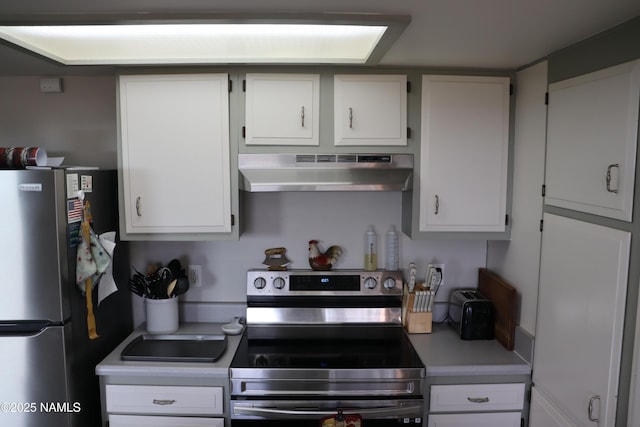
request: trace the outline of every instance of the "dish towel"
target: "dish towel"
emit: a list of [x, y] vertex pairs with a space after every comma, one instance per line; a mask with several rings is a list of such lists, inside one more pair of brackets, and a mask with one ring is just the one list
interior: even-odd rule
[[[103, 300], [110, 295], [118, 291], [118, 289], [113, 276], [113, 263], [109, 262], [107, 268], [101, 277], [98, 289], [98, 305], [100, 305]], [[99, 235], [98, 240], [101, 245], [112, 260], [116, 245], [116, 231], [109, 231], [111, 232], [106, 232]]]
[[93, 301], [92, 292], [93, 288], [98, 282], [103, 273], [107, 271], [111, 263], [111, 257], [101, 244], [98, 237], [91, 228], [91, 223], [92, 219], [89, 202], [85, 200], [83, 205], [80, 242], [77, 249], [76, 270], [76, 283], [85, 295], [85, 299], [87, 311], [87, 319], [88, 335], [91, 340], [95, 339], [99, 337], [97, 330], [93, 306]]

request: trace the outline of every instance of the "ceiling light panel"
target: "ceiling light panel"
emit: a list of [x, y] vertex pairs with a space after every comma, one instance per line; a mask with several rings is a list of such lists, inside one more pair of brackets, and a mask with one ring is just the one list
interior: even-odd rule
[[145, 23], [138, 25], [63, 25], [41, 26], [0, 26], [0, 37], [12, 43], [67, 65], [162, 64], [214, 64], [237, 63], [322, 63], [365, 64], [388, 27], [383, 25], [264, 24], [161, 24]]

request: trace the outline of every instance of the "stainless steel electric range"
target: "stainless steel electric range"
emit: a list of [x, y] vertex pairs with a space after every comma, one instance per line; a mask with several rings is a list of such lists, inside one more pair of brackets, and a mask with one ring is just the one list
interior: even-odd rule
[[339, 413], [360, 415], [364, 427], [389, 426], [401, 424], [421, 425], [424, 411], [423, 390], [425, 368], [401, 326], [402, 272], [386, 271], [335, 270], [326, 272], [305, 270], [281, 271], [254, 270], [247, 273], [247, 326], [230, 368], [231, 400], [230, 408], [232, 427], [277, 426], [319, 427], [321, 419]]

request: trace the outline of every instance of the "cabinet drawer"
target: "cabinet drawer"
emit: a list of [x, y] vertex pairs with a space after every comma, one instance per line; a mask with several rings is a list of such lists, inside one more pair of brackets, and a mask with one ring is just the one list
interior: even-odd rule
[[525, 383], [519, 383], [511, 384], [484, 384], [462, 385], [437, 385], [431, 386], [430, 407], [430, 412], [450, 412], [473, 411], [518, 410], [522, 409], [524, 404], [524, 399]]
[[223, 387], [168, 386], [107, 385], [106, 386], [106, 405], [108, 413], [152, 414], [201, 415], [223, 414]]
[[111, 415], [109, 417], [109, 427], [173, 427], [177, 426], [184, 427], [224, 427], [224, 418], [208, 418], [186, 417], [158, 416], [112, 415]]
[[506, 412], [504, 413], [479, 413], [429, 415], [428, 422], [428, 427], [521, 427], [521, 412]]

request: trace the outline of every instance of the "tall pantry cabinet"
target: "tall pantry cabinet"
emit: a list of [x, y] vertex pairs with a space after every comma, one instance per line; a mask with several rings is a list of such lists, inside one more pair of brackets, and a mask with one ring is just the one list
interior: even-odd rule
[[618, 407], [625, 308], [630, 265], [631, 229], [632, 209], [640, 96], [640, 61], [634, 61], [554, 83], [549, 86], [546, 171], [545, 176], [546, 195], [541, 247], [540, 272], [530, 423], [530, 427], [577, 426], [613, 427], [620, 424], [616, 418]]
[[[532, 397], [531, 427], [589, 425], [590, 421], [598, 420], [597, 426], [614, 426], [622, 341], [622, 333], [629, 257], [630, 233], [628, 232], [552, 214], [545, 214], [542, 240], [539, 299], [540, 310], [537, 323], [533, 375], [534, 390], [540, 395]], [[571, 422], [540, 422], [538, 402], [544, 398]], [[555, 419], [563, 419], [562, 415], [556, 415]]]

